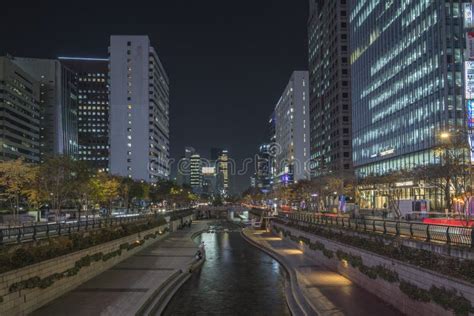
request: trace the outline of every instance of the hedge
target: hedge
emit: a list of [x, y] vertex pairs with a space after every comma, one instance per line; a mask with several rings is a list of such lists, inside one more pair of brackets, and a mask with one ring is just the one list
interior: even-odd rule
[[163, 217], [159, 219], [142, 223], [129, 223], [114, 227], [103, 228], [99, 230], [71, 234], [70, 236], [64, 236], [48, 239], [46, 243], [35, 245], [23, 246], [11, 252], [6, 248], [2, 249], [0, 253], [0, 273], [4, 273], [13, 270], [17, 269], [78, 251], [138, 233], [143, 231], [152, 229], [167, 224]]

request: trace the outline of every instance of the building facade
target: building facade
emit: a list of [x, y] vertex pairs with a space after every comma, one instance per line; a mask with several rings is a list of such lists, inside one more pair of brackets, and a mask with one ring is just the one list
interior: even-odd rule
[[0, 161], [12, 160], [22, 158], [27, 162], [32, 163], [36, 163], [40, 161], [40, 110], [39, 106], [40, 94], [40, 85], [38, 81], [14, 63], [10, 57], [0, 57]]
[[190, 185], [193, 190], [193, 192], [197, 194], [201, 194], [202, 192], [202, 187], [203, 181], [202, 176], [202, 163], [200, 155], [196, 153], [194, 153], [190, 158]]
[[215, 196], [217, 194], [216, 185], [216, 168], [213, 166], [203, 166], [202, 169], [202, 194], [206, 195], [209, 197]]
[[215, 167], [216, 171], [216, 190], [218, 194], [225, 197], [230, 195], [230, 186], [231, 168], [232, 168], [228, 150], [220, 148], [211, 148], [211, 164]]
[[109, 49], [110, 55], [110, 74], [110, 152], [109, 163], [110, 173], [148, 182], [155, 182], [160, 178], [168, 178], [170, 173], [169, 166], [169, 80], [155, 50], [151, 45], [148, 36], [111, 36]]
[[192, 155], [196, 153], [196, 150], [192, 147], [187, 146], [189, 147], [185, 147], [185, 154], [180, 160], [177, 165], [177, 183], [180, 185], [185, 185], [189, 186], [190, 184], [190, 159]]
[[108, 59], [93, 58], [59, 57], [60, 62], [75, 73], [75, 79], [78, 95], [78, 130], [79, 152], [79, 159], [87, 162], [93, 168], [100, 171], [108, 171], [109, 147], [109, 96], [108, 73]]
[[49, 155], [67, 155], [77, 159], [79, 150], [78, 137], [78, 107], [77, 88], [75, 84], [75, 73], [57, 60], [30, 58], [23, 58], [15, 57], [13, 60], [16, 64], [40, 83], [40, 151], [41, 159]]
[[[423, 1], [368, 1], [350, 0], [351, 10], [349, 16], [351, 27], [352, 100], [353, 132], [353, 159], [356, 175], [361, 178], [386, 174], [400, 170], [409, 170], [418, 166], [441, 163], [436, 148], [439, 144], [439, 136], [444, 130], [466, 130], [466, 108], [465, 103], [463, 69], [465, 40], [463, 29], [463, 3], [468, 1], [447, 1], [443, 0]], [[374, 196], [374, 192], [363, 192], [368, 207], [380, 207], [384, 202], [383, 198]], [[411, 188], [411, 196], [426, 196], [431, 194], [420, 188]]]
[[282, 95], [275, 108], [275, 128], [276, 164], [276, 177], [275, 184], [286, 185], [295, 181], [307, 179], [309, 174], [307, 168], [310, 156], [309, 153], [309, 108], [308, 75], [308, 71], [294, 71]]
[[308, 23], [309, 57], [309, 71], [310, 123], [310, 137], [311, 171], [313, 177], [323, 176], [329, 174], [334, 174], [338, 176], [350, 175], [352, 173], [351, 96], [350, 71], [350, 51], [349, 40], [350, 36], [349, 21], [349, 2], [344, 0], [310, 0], [310, 13]]
[[272, 171], [272, 163], [273, 159], [271, 151], [271, 144], [264, 144], [260, 146], [256, 161], [255, 185], [258, 189], [264, 193], [270, 192], [272, 188], [273, 178], [271, 171]]

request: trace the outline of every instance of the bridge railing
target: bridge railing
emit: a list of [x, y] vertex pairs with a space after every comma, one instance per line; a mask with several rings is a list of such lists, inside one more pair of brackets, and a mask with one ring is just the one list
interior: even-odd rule
[[322, 225], [330, 227], [337, 227], [350, 229], [358, 231], [379, 233], [383, 235], [399, 236], [419, 240], [454, 245], [474, 247], [473, 243], [474, 237], [474, 230], [470, 227], [462, 227], [420, 223], [422, 222], [413, 222], [378, 219], [352, 218], [344, 216], [327, 215], [303, 212], [299, 212], [281, 216], [281, 218], [286, 218], [290, 220], [311, 224]]
[[23, 242], [45, 238], [56, 236], [69, 235], [75, 232], [100, 229], [106, 227], [111, 227], [129, 223], [142, 223], [156, 219], [160, 216], [170, 217], [171, 220], [173, 220], [193, 214], [193, 209], [187, 210], [177, 210], [159, 214], [136, 215], [124, 217], [114, 217], [94, 218], [77, 221], [56, 222], [44, 223], [39, 223], [31, 225], [13, 226], [0, 229], [0, 245]]

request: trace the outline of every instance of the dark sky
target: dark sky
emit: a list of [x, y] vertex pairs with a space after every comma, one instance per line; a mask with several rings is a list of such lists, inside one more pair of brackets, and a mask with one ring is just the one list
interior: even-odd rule
[[[159, 0], [147, 2], [129, 1], [123, 6], [118, 2], [98, 1], [93, 2], [79, 1], [66, 1], [58, 3], [47, 1], [36, 1], [35, 6], [23, 7], [27, 2], [11, 1], [4, 4], [0, 17], [0, 53], [20, 56], [50, 58], [60, 56], [103, 57], [107, 55], [108, 38], [112, 34], [147, 34], [157, 50], [171, 80], [170, 126], [171, 130], [171, 157], [178, 158], [183, 154], [185, 145], [194, 146], [204, 156], [209, 156], [210, 147], [224, 147], [229, 149], [231, 157], [240, 162], [246, 157], [253, 157], [260, 143], [267, 141], [267, 121], [293, 70], [307, 70], [307, 49], [306, 28], [308, 5], [306, 0], [290, 1], [286, 0], [194, 1]], [[248, 187], [250, 174], [233, 180], [239, 191]]]

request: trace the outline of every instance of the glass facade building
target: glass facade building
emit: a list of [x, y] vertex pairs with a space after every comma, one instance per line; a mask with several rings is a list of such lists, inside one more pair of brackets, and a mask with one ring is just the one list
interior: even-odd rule
[[317, 177], [332, 174], [339, 176], [352, 175], [351, 116], [351, 100], [349, 34], [349, 3], [345, 0], [310, 0], [310, 13], [308, 23], [309, 56], [310, 134], [311, 173], [312, 177]]
[[78, 92], [78, 129], [79, 151], [79, 159], [87, 162], [93, 168], [100, 171], [108, 171], [109, 141], [109, 104], [108, 99], [109, 95], [108, 80], [108, 59], [61, 57], [58, 59], [66, 66], [75, 72], [75, 79]]
[[457, 0], [351, 0], [350, 22], [351, 26], [351, 60], [353, 135], [353, 161], [357, 176], [361, 177], [384, 174], [403, 169], [439, 162], [435, 149], [439, 141], [439, 134], [447, 130], [466, 130], [466, 111], [464, 95], [464, 79], [463, 70], [465, 41], [463, 26], [463, 1]]

